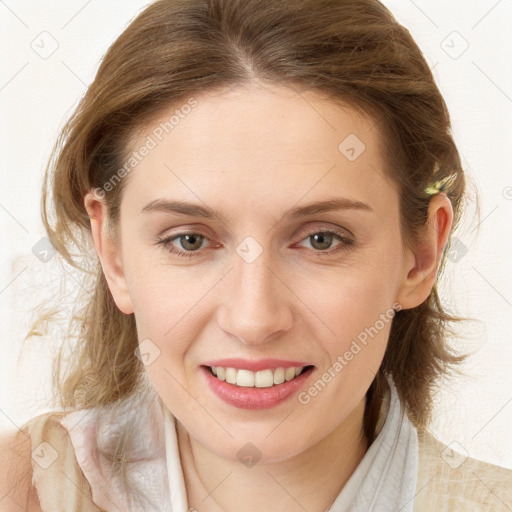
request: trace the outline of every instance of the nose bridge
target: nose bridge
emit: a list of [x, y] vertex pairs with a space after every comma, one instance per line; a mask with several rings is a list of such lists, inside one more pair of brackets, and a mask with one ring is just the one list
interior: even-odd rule
[[230, 274], [227, 296], [223, 302], [223, 310], [219, 317], [219, 324], [222, 329], [237, 337], [241, 341], [247, 344], [258, 344], [266, 342], [271, 335], [290, 328], [292, 320], [292, 313], [287, 298], [286, 289], [274, 272], [270, 252], [264, 251], [252, 261], [235, 253], [233, 259], [233, 270]]

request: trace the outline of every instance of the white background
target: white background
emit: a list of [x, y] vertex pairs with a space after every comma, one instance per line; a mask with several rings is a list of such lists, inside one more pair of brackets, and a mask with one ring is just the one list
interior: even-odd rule
[[[472, 208], [456, 236], [468, 253], [457, 252], [448, 263], [442, 298], [452, 311], [474, 318], [452, 343], [473, 354], [463, 369], [466, 375], [445, 383], [436, 398], [436, 420], [431, 430], [447, 444], [456, 440], [458, 449], [475, 457], [512, 468], [512, 346], [509, 321], [512, 316], [512, 168], [512, 46], [511, 42], [512, 0], [414, 0], [388, 0], [384, 2], [417, 40], [432, 68], [452, 115], [454, 133], [471, 183], [480, 194], [482, 215], [479, 230]], [[40, 219], [39, 206], [42, 175], [56, 135], [93, 78], [102, 55], [127, 24], [148, 2], [141, 0], [119, 2], [92, 0], [68, 1], [0, 0], [0, 31], [3, 41], [0, 66], [1, 156], [0, 227], [0, 429], [11, 428], [50, 408], [50, 363], [53, 349], [60, 343], [65, 323], [50, 336], [30, 339], [18, 363], [22, 341], [36, 315], [37, 302], [58, 288], [61, 274], [74, 286], [76, 277], [58, 265], [56, 256], [43, 264], [31, 250], [45, 236]], [[53, 45], [59, 47], [49, 56], [36, 53], [51, 50]]]

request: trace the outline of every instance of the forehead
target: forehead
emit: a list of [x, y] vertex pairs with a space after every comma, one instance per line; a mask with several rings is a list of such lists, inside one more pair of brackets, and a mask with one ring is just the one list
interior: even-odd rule
[[140, 130], [133, 138], [129, 151], [136, 151], [146, 145], [152, 146], [130, 171], [126, 193], [132, 203], [145, 204], [159, 196], [185, 194], [188, 199], [229, 199], [231, 203], [268, 205], [272, 201], [282, 202], [285, 195], [295, 202], [307, 194], [311, 200], [315, 194], [332, 193], [334, 188], [357, 201], [395, 192], [387, 177], [379, 132], [372, 120], [346, 105], [336, 103], [313, 91], [299, 91], [290, 87], [253, 85], [195, 95], [194, 100], [174, 105]]

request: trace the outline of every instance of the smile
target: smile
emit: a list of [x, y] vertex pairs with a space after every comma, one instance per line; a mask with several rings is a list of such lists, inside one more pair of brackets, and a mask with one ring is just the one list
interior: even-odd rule
[[219, 381], [224, 381], [235, 386], [249, 388], [253, 387], [260, 388], [268, 388], [282, 384], [282, 383], [291, 381], [301, 374], [307, 367], [287, 367], [289, 368], [280, 367], [273, 369], [265, 369], [255, 372], [245, 369], [239, 369], [232, 367], [227, 367], [213, 366], [209, 368], [211, 372]]

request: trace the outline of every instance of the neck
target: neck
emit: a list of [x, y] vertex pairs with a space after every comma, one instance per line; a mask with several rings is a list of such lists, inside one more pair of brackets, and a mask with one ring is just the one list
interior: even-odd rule
[[363, 400], [337, 428], [320, 441], [301, 453], [283, 461], [264, 464], [260, 462], [251, 467], [246, 467], [239, 462], [223, 458], [207, 449], [188, 434], [181, 423], [177, 422], [178, 441], [189, 505], [193, 509], [203, 512], [230, 512], [235, 511], [254, 512], [264, 510], [276, 510], [322, 512], [328, 509], [355, 470], [368, 448], [366, 439], [363, 435], [363, 420], [365, 401]]

